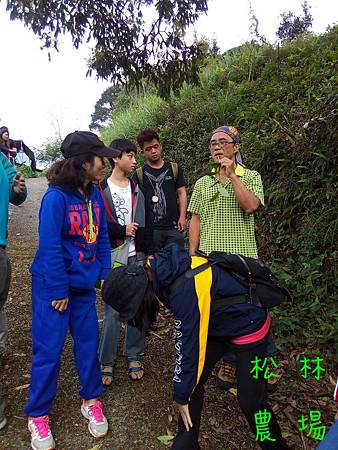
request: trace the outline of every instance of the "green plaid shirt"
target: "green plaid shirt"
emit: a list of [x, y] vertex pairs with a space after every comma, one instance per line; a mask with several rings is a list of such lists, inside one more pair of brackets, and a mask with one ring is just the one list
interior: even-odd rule
[[[231, 181], [228, 178], [223, 186], [214, 176], [207, 175], [197, 180], [189, 205], [188, 211], [200, 216], [200, 242], [199, 249], [208, 254], [212, 251], [221, 251], [240, 254], [258, 259], [254, 228], [254, 214], [248, 214], [243, 211], [239, 205], [234, 192]], [[240, 165], [237, 165], [236, 172], [245, 186], [258, 197], [262, 205], [264, 205], [264, 199], [263, 188], [260, 174], [255, 171], [247, 169]]]

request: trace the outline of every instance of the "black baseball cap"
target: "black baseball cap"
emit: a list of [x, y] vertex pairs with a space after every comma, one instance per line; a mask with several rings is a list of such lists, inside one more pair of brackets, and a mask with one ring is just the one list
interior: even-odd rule
[[9, 133], [9, 131], [8, 127], [4, 126], [1, 126], [0, 129], [0, 136], [6, 132]]
[[103, 157], [111, 158], [119, 156], [121, 154], [120, 150], [115, 149], [107, 147], [104, 144], [98, 137], [96, 134], [89, 131], [76, 131], [67, 135], [63, 141], [61, 145], [61, 151], [65, 159], [79, 155], [87, 153], [92, 153], [98, 156]]

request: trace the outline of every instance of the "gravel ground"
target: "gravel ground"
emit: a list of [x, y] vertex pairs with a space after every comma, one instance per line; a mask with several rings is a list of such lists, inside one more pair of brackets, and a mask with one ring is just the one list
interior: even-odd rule
[[[138, 382], [128, 381], [126, 364], [121, 355], [118, 360], [113, 384], [105, 390], [103, 398], [104, 408], [110, 427], [109, 435], [98, 443], [88, 433], [85, 420], [80, 414], [80, 399], [78, 395], [79, 386], [72, 355], [72, 341], [68, 338], [63, 356], [58, 393], [50, 416], [53, 433], [59, 450], [109, 450], [148, 450], [166, 448], [156, 437], [176, 432], [176, 416], [172, 408], [171, 374], [174, 358], [172, 342], [173, 336], [171, 324], [164, 322], [157, 332], [149, 337], [147, 351], [144, 362], [146, 372], [144, 379]], [[1, 381], [7, 402], [6, 414], [8, 419], [8, 426], [0, 432], [0, 449], [20, 450], [29, 448], [29, 437], [26, 427], [26, 418], [23, 412], [23, 406], [27, 398], [31, 357], [30, 325], [31, 321], [29, 266], [36, 250], [37, 242], [37, 220], [40, 201], [46, 186], [45, 179], [40, 178], [27, 180], [29, 195], [27, 201], [19, 207], [11, 207], [9, 252], [13, 267], [13, 278], [7, 306], [10, 334], [6, 353], [5, 366], [1, 372]], [[253, 450], [257, 448], [254, 438], [239, 409], [235, 395], [217, 390], [214, 376], [209, 380], [206, 390], [206, 402], [201, 431], [201, 446], [203, 450], [211, 449], [220, 450]], [[294, 427], [279, 413], [283, 430], [296, 445], [295, 449], [312, 448], [303, 446]], [[102, 304], [99, 298], [98, 305], [100, 323], [102, 323]]]

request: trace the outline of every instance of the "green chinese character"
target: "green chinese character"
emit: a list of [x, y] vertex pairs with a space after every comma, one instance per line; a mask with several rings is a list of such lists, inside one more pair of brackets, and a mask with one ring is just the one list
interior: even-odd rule
[[325, 369], [321, 367], [321, 364], [320, 364], [323, 360], [323, 358], [318, 357], [314, 359], [311, 362], [316, 364], [315, 368], [312, 371], [312, 373], [316, 373], [315, 378], [318, 380], [320, 380], [321, 373], [326, 371], [325, 370]]
[[311, 409], [310, 414], [310, 421], [314, 423], [309, 424], [310, 429], [308, 434], [306, 435], [310, 438], [312, 433], [312, 437], [316, 440], [320, 440], [320, 441], [324, 439], [326, 431], [326, 426], [322, 425], [321, 420], [321, 415], [320, 411], [312, 411]]
[[254, 414], [254, 415], [256, 427], [256, 441], [260, 441], [262, 442], [266, 440], [272, 441], [276, 441], [276, 439], [270, 437], [269, 423], [271, 419], [271, 414], [268, 410], [264, 410]]
[[300, 417], [302, 418], [297, 421], [301, 424], [300, 431], [304, 431], [307, 427], [307, 425], [305, 425], [305, 422], [309, 421], [307, 420], [309, 419], [304, 416], [302, 416]]
[[251, 364], [254, 364], [254, 366], [250, 373], [254, 373], [253, 376], [253, 378], [258, 379], [258, 373], [259, 371], [263, 371], [266, 364], [266, 362], [267, 358], [264, 359], [262, 367], [261, 368], [259, 364], [262, 360], [260, 359], [256, 356], [254, 361], [251, 361]]
[[311, 369], [311, 367], [308, 363], [309, 361], [305, 356], [304, 359], [300, 360], [300, 363], [303, 363], [303, 365], [301, 369], [299, 370], [302, 372], [301, 376], [306, 379], [307, 379], [308, 375], [308, 371], [312, 370]]
[[[267, 365], [268, 361], [268, 358], [264, 358], [264, 359], [261, 366], [258, 364], [263, 360], [259, 359], [256, 355], [255, 360], [251, 361], [251, 362], [254, 366], [250, 373], [253, 373], [253, 378], [258, 379], [260, 370], [261, 372], [265, 371], [263, 375], [265, 379], [270, 379], [268, 378], [279, 376], [276, 374], [272, 373]], [[278, 364], [274, 361], [273, 357], [270, 357], [271, 364], [272, 364], [274, 368], [278, 368]]]
[[[275, 374], [271, 372], [269, 372], [269, 368], [267, 368], [264, 374], [264, 378], [267, 379], [269, 379], [273, 377], [278, 377], [278, 374]], [[275, 361], [273, 357], [270, 357], [270, 361], [272, 366], [276, 369], [278, 368], [278, 364]]]
[[[307, 436], [320, 441], [324, 439], [326, 431], [326, 426], [322, 425], [321, 422], [321, 415], [320, 411], [312, 411], [311, 409], [310, 414], [310, 419], [304, 416], [302, 416], [300, 420], [297, 421], [301, 424], [300, 430], [303, 431], [307, 429], [309, 426], [309, 431], [307, 434]], [[307, 424], [305, 423], [309, 420], [311, 421]]]

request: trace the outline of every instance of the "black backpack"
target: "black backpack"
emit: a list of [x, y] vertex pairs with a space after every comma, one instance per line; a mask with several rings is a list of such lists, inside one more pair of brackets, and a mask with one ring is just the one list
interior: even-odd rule
[[288, 289], [282, 284], [269, 268], [261, 260], [241, 255], [214, 251], [209, 254], [207, 259], [228, 271], [240, 282], [245, 285], [248, 289], [250, 301], [254, 304], [260, 303], [264, 308], [271, 308], [277, 306], [287, 299], [291, 301], [293, 300], [292, 296]]
[[292, 295], [288, 290], [277, 278], [269, 268], [260, 260], [242, 255], [215, 251], [207, 255], [197, 250], [196, 255], [206, 258], [208, 262], [186, 272], [174, 282], [175, 286], [181, 283], [185, 277], [185, 279], [193, 278], [197, 274], [211, 266], [216, 265], [231, 273], [233, 277], [247, 288], [250, 303], [261, 306], [265, 308], [272, 308], [279, 305], [286, 299], [293, 301]]

